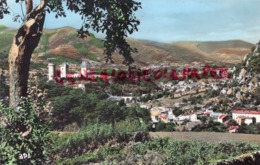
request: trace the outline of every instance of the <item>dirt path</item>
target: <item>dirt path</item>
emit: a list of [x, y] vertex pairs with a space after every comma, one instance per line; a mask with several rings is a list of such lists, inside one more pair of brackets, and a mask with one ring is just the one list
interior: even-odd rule
[[206, 132], [150, 132], [150, 135], [153, 137], [167, 137], [172, 138], [176, 140], [198, 140], [211, 143], [227, 142], [234, 141], [241, 141], [246, 142], [259, 143], [260, 145], [260, 135], [248, 134], [229, 133], [224, 133]]

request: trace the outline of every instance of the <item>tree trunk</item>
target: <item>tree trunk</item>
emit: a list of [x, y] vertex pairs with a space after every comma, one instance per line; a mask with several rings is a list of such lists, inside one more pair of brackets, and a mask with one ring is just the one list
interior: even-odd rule
[[9, 106], [12, 108], [16, 108], [21, 100], [22, 97], [27, 97], [28, 80], [30, 63], [32, 54], [35, 48], [37, 47], [41, 37], [42, 33], [45, 16], [44, 5], [39, 6], [33, 10], [27, 15], [27, 19], [23, 26], [19, 28], [15, 37], [14, 37], [12, 46], [9, 53], [9, 63], [10, 85], [10, 99]]

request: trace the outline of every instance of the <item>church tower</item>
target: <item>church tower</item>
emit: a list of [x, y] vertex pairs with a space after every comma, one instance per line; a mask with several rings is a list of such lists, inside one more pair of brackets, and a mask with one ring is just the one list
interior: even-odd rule
[[55, 64], [51, 63], [49, 63], [48, 66], [48, 81], [54, 80], [55, 72]]
[[60, 77], [62, 78], [66, 78], [66, 76], [68, 72], [69, 67], [67, 63], [62, 63], [64, 64], [60, 65]]
[[86, 78], [87, 76], [87, 72], [88, 66], [87, 62], [83, 61], [81, 65], [81, 74], [84, 75], [82, 76]]

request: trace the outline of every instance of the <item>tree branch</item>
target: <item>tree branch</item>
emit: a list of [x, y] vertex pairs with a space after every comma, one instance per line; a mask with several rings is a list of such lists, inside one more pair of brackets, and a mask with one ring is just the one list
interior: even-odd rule
[[49, 0], [41, 0], [40, 4], [29, 13], [28, 14], [27, 19], [29, 19], [33, 17], [43, 11], [47, 4]]
[[32, 11], [33, 7], [33, 0], [26, 0], [26, 14], [28, 14]]

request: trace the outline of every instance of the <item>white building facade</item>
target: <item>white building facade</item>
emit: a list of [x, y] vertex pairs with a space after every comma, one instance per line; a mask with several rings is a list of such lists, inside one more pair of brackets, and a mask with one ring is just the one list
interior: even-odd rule
[[260, 111], [254, 110], [233, 110], [232, 113], [232, 118], [235, 120], [240, 117], [242, 116], [248, 118], [246, 117], [251, 118], [255, 118], [256, 122], [256, 123], [260, 123]]

